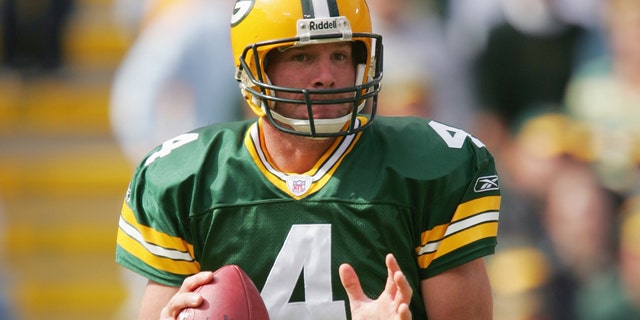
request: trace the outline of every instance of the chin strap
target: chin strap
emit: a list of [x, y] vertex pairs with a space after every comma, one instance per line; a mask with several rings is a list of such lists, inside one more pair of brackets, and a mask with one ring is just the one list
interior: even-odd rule
[[[314, 119], [315, 132], [323, 134], [330, 133], [339, 133], [343, 128], [352, 118], [352, 113], [338, 118], [326, 119]], [[311, 121], [304, 119], [295, 119], [286, 117], [274, 111], [271, 107], [269, 111], [274, 119], [282, 123], [291, 127], [295, 131], [303, 133], [311, 133]], [[356, 86], [361, 85], [364, 81], [365, 64], [359, 64], [356, 69], [357, 70], [356, 79]], [[264, 113], [266, 113], [268, 107], [265, 102], [254, 97], [254, 103], [259, 102]], [[364, 107], [366, 103], [363, 101], [357, 108], [356, 113], [359, 113]], [[275, 102], [271, 101], [269, 107], [273, 106]], [[270, 82], [267, 76], [266, 80], [269, 84]]]
[[[338, 118], [326, 119], [314, 119], [315, 133], [335, 133], [340, 132], [345, 125], [352, 118], [352, 113]], [[295, 131], [306, 133], [311, 133], [311, 123], [309, 120], [288, 118], [272, 110], [270, 113], [274, 119], [291, 127]], [[360, 112], [364, 108], [365, 104], [363, 101], [358, 107], [356, 112]]]

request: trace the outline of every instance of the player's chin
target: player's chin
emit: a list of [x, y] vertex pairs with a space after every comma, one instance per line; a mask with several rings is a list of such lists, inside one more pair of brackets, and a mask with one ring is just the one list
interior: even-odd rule
[[312, 105], [312, 113], [316, 119], [321, 118], [328, 118], [326, 119], [341, 117], [345, 115], [350, 114], [353, 109], [353, 105], [344, 103], [340, 104], [334, 104], [316, 104]]
[[340, 118], [350, 113], [350, 112], [344, 110], [321, 112], [323, 111], [317, 112], [319, 111], [314, 110], [313, 115], [314, 119], [333, 119]]
[[339, 118], [351, 113], [353, 107], [349, 105], [339, 104], [315, 104], [309, 108], [305, 105], [293, 105], [285, 106], [283, 105], [279, 108], [273, 110], [291, 119], [304, 120], [309, 120], [310, 115], [315, 119], [330, 119]]

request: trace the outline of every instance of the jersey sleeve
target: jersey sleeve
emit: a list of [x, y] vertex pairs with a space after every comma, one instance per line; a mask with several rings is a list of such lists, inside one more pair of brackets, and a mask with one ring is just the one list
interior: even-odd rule
[[[183, 166], [177, 171], [176, 162], [180, 161], [179, 153], [171, 149], [171, 145], [166, 144], [153, 152], [137, 169], [129, 185], [119, 220], [117, 236], [116, 262], [149, 279], [165, 285], [180, 286], [185, 277], [200, 271], [200, 265], [195, 258], [194, 247], [190, 239], [189, 204], [179, 200], [186, 195], [188, 198], [188, 177]], [[170, 156], [165, 157], [168, 145], [171, 152]], [[173, 147], [178, 147], [173, 139]]]
[[430, 208], [431, 211], [423, 213], [427, 216], [424, 230], [420, 236], [420, 245], [416, 250], [422, 278], [428, 278], [476, 259], [494, 253], [497, 242], [498, 225], [501, 196], [498, 178], [493, 157], [480, 141], [458, 129], [457, 134], [464, 134], [468, 136], [462, 145], [445, 144], [446, 148], [438, 153], [443, 154], [443, 177], [436, 183], [440, 187], [433, 191], [438, 204]]

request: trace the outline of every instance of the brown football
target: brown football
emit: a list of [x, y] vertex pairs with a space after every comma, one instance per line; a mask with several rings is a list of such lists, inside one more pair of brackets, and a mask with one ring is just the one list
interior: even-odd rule
[[203, 302], [198, 308], [187, 308], [182, 310], [177, 318], [181, 320], [268, 320], [269, 316], [267, 310], [258, 290], [247, 274], [238, 265], [227, 265], [220, 268], [214, 272], [212, 281], [197, 288], [195, 292], [199, 293], [203, 298]]

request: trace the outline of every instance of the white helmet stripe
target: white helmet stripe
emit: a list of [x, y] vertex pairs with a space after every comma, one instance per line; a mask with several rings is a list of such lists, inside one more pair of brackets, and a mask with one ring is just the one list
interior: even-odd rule
[[339, 12], [336, 0], [301, 0], [301, 3], [303, 11], [303, 18], [307, 19], [314, 18], [320, 18], [335, 17], [339, 16]]

